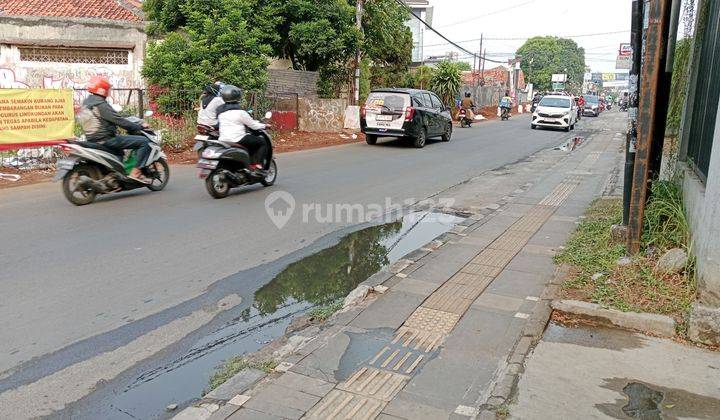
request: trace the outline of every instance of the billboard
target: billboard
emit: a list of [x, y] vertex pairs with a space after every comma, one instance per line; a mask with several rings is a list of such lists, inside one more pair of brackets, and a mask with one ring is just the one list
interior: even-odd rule
[[567, 81], [567, 75], [565, 74], [552, 74], [551, 82], [557, 82], [562, 83]]
[[631, 58], [633, 57], [629, 56], [618, 55], [617, 59], [616, 60], [616, 69], [621, 70], [627, 70], [631, 69], [632, 62]]
[[58, 143], [70, 138], [74, 137], [74, 115], [72, 90], [66, 89], [0, 89], [0, 150]]

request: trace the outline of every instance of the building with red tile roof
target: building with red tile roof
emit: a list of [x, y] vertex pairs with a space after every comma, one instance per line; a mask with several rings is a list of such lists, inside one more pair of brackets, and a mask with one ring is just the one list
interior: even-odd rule
[[108, 77], [116, 88], [134, 88], [144, 86], [140, 72], [145, 53], [147, 39], [140, 0], [0, 0], [0, 88], [82, 88], [92, 75], [103, 75]]
[[54, 17], [85, 18], [121, 21], [142, 21], [141, 3], [136, 1], [123, 0], [0, 0], [0, 16], [21, 16]]

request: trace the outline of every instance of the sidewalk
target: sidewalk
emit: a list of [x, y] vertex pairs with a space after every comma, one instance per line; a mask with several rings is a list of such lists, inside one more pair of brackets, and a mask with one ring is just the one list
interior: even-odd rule
[[[613, 189], [621, 163], [620, 119], [593, 122], [599, 127], [574, 153], [546, 152], [506, 169], [517, 175], [509, 182], [499, 174], [487, 174], [443, 193], [461, 198], [455, 205], [474, 215], [426, 248], [419, 249], [369, 281], [389, 288], [361, 306], [333, 316], [331, 324], [288, 357], [274, 372], [250, 388], [237, 386], [239, 394], [226, 403], [230, 396], [214, 401], [221, 406], [210, 419], [344, 418], [423, 419], [494, 417], [494, 413], [481, 412], [481, 407], [503, 405], [515, 386], [526, 354], [543, 332], [550, 314], [549, 300], [553, 295], [555, 268], [552, 259], [555, 249], [564, 243], [588, 204], [607, 189]], [[185, 411], [175, 418], [193, 418]]]

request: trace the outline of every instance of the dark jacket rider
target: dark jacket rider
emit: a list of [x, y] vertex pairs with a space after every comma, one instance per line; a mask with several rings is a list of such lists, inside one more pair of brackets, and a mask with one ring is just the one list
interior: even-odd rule
[[142, 168], [146, 165], [146, 161], [150, 154], [151, 150], [148, 139], [142, 136], [132, 135], [118, 135], [117, 130], [118, 126], [129, 132], [137, 132], [143, 130], [147, 126], [133, 123], [124, 118], [113, 109], [106, 99], [109, 94], [111, 86], [109, 81], [104, 76], [93, 76], [87, 84], [87, 90], [90, 94], [83, 102], [78, 116], [78, 120], [83, 129], [87, 141], [97, 143], [116, 150], [137, 149], [137, 162], [128, 177], [144, 183], [151, 182], [142, 173]]

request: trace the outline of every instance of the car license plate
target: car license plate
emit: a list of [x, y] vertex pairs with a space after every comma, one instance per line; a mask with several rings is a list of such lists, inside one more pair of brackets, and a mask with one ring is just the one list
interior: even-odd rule
[[390, 121], [392, 120], [392, 116], [390, 115], [377, 115], [376, 118], [377, 121]]
[[196, 135], [194, 139], [197, 141], [205, 141], [209, 139], [209, 136], [207, 135]]

